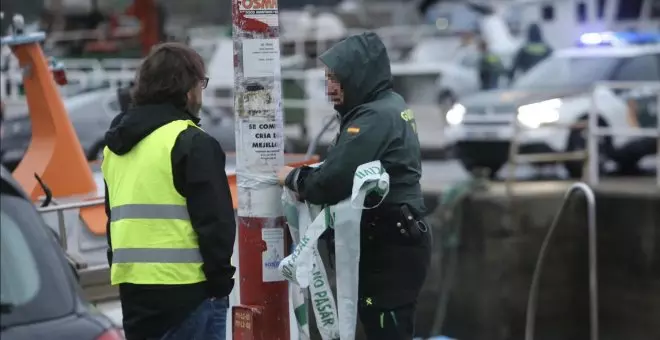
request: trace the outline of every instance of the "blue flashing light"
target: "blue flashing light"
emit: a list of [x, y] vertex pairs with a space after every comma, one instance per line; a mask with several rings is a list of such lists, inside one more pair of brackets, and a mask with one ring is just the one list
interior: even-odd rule
[[581, 35], [579, 41], [579, 46], [597, 47], [598, 46], [612, 46], [633, 45], [656, 44], [660, 44], [660, 33], [650, 33], [628, 32], [602, 32], [598, 33], [586, 33]]

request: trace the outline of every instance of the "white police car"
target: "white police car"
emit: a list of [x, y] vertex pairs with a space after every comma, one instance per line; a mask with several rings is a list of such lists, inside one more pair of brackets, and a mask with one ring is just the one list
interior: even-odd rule
[[[660, 44], [623, 45], [613, 38], [614, 34], [609, 33], [600, 35], [584, 35], [581, 40], [582, 44], [607, 44], [611, 47], [577, 48], [556, 51], [552, 56], [540, 63], [520, 78], [508, 89], [487, 91], [464, 97], [450, 109], [446, 116], [447, 126], [445, 133], [456, 152], [457, 157], [468, 171], [481, 167], [489, 169], [493, 175], [507, 162], [509, 145], [513, 135], [513, 125], [514, 119], [527, 130], [519, 136], [522, 153], [555, 152], [579, 150], [584, 148], [585, 138], [582, 130], [543, 126], [550, 123], [571, 124], [585, 120], [592, 104], [593, 84], [600, 81], [651, 82], [660, 82]], [[599, 112], [599, 125], [621, 127], [627, 125], [627, 104], [616, 90], [601, 90], [593, 96]], [[601, 158], [605, 160], [619, 147], [630, 141], [631, 137], [602, 137], [600, 144]], [[579, 162], [566, 162], [565, 166], [571, 176], [580, 176], [582, 167]]]

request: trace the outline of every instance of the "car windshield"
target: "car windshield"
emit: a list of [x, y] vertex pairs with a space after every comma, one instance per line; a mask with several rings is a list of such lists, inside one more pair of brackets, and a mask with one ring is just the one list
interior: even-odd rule
[[517, 89], [551, 88], [564, 87], [580, 87], [587, 86], [597, 81], [606, 80], [612, 73], [621, 60], [620, 58], [608, 57], [565, 57], [553, 56], [540, 63], [518, 79], [511, 87]]
[[31, 203], [19, 197], [3, 194], [0, 203], [0, 296], [2, 317], [0, 319], [2, 329], [14, 326], [39, 322], [65, 316], [72, 313], [74, 308], [74, 291], [71, 283], [72, 277], [66, 270], [70, 270], [62, 256], [56, 253], [57, 244]]

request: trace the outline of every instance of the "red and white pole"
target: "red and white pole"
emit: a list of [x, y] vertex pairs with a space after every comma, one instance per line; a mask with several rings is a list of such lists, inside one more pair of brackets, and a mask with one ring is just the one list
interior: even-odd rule
[[277, 0], [232, 0], [234, 59], [234, 105], [236, 121], [236, 139], [239, 231], [238, 232], [240, 305], [232, 308], [232, 332], [234, 340], [290, 340], [289, 319], [288, 282], [279, 274], [278, 265], [288, 251], [288, 235], [281, 205], [281, 190], [274, 178], [277, 170], [284, 165], [283, 142], [284, 128], [281, 101], [280, 56], [278, 10]]

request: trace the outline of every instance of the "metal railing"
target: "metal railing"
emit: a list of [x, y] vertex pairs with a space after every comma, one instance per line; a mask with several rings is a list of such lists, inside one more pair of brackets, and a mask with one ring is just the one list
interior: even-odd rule
[[[516, 174], [517, 166], [521, 164], [572, 161], [585, 161], [589, 158], [587, 150], [582, 150], [570, 152], [525, 154], [520, 154], [521, 134], [527, 130], [515, 117], [512, 122], [513, 130], [512, 138], [510, 142], [509, 151], [509, 163], [508, 172], [505, 181], [505, 187], [508, 197], [512, 197], [513, 193], [513, 185], [516, 180]], [[570, 129], [575, 129], [576, 127], [574, 123], [567, 124], [555, 123], [541, 125], [545, 128]]]
[[[89, 62], [91, 63], [80, 62], [82, 63], [71, 68], [66, 67], [66, 73], [68, 84], [57, 88], [63, 96], [66, 96], [78, 93], [86, 89], [99, 87], [107, 83], [111, 89], [125, 86], [134, 80], [135, 76], [135, 69], [131, 69], [128, 61], [126, 65], [115, 65], [123, 69], [113, 69], [103, 68], [102, 63]], [[20, 105], [25, 103], [25, 95], [21, 89], [23, 82], [23, 75], [20, 69], [11, 68], [5, 71], [0, 74], [0, 89], [2, 98], [8, 105]]]
[[[55, 212], [57, 217], [57, 228], [59, 235], [59, 240], [62, 247], [65, 252], [68, 252], [68, 237], [66, 229], [66, 224], [64, 216], [65, 211], [100, 205], [104, 204], [105, 201], [104, 198], [93, 199], [93, 200], [70, 203], [60, 204], [55, 204], [50, 206], [44, 207], [38, 207], [37, 209], [39, 213], [44, 214], [48, 213]], [[74, 231], [78, 231], [74, 227]]]
[[[584, 161], [582, 179], [591, 185], [599, 184], [600, 173], [599, 161], [599, 138], [604, 136], [635, 137], [643, 137], [656, 138], [658, 150], [660, 150], [660, 119], [656, 128], [629, 127], [613, 126], [605, 127], [597, 125], [599, 118], [602, 114], [598, 105], [596, 95], [601, 88], [618, 89], [633, 89], [641, 86], [657, 88], [657, 112], [660, 112], [660, 82], [603, 82], [596, 84], [593, 88], [591, 96], [591, 106], [587, 113], [587, 147], [583, 150], [567, 152], [528, 154], [520, 154], [521, 135], [527, 130], [515, 117], [511, 122], [513, 132], [509, 149], [509, 167], [505, 182], [505, 187], [508, 195], [512, 196], [517, 166], [524, 163], [564, 162], [569, 161]], [[584, 129], [585, 125], [578, 122], [570, 123], [554, 123], [541, 125], [542, 128]], [[656, 155], [656, 181], [660, 188], [660, 155]]]
[[[591, 100], [592, 107], [589, 111], [588, 122], [588, 127], [587, 152], [590, 156], [588, 160], [587, 169], [587, 179], [589, 184], [594, 185], [598, 184], [600, 179], [599, 158], [599, 143], [598, 139], [605, 136], [634, 137], [641, 137], [656, 138], [657, 151], [656, 152], [656, 184], [660, 190], [660, 86], [660, 82], [603, 82], [595, 85]], [[656, 105], [656, 128], [630, 127], [603, 127], [598, 125], [599, 110], [596, 95], [599, 90], [605, 88], [612, 90], [626, 90], [640, 87], [642, 86], [655, 89]]]
[[[283, 70], [281, 76], [284, 83], [282, 93], [286, 92], [284, 86], [296, 86], [303, 90], [299, 96], [285, 96], [282, 100], [282, 108], [287, 109], [301, 110], [304, 114], [305, 120], [315, 121], [315, 117], [323, 117], [331, 115], [335, 112], [333, 106], [327, 99], [324, 72], [320, 69], [310, 69], [306, 70]], [[77, 71], [68, 71], [67, 74], [70, 84], [60, 88], [63, 95], [74, 94], [86, 86], [105, 83], [109, 84], [108, 91], [134, 80], [134, 71], [127, 70], [123, 71], [99, 71], [100, 63], [91, 60], [89, 64], [81, 61], [79, 66], [83, 68], [90, 66], [95, 67], [94, 71], [89, 72]], [[16, 72], [2, 73], [2, 82], [0, 86], [6, 104], [18, 107], [24, 107], [25, 103], [24, 94], [19, 93], [18, 88], [22, 82], [22, 76]], [[233, 111], [235, 103], [231, 90], [220, 87], [210, 88], [205, 92], [204, 99], [205, 106]], [[432, 116], [437, 117], [437, 131], [443, 132], [444, 122], [440, 106], [433, 102], [434, 98], [430, 96], [426, 98], [409, 100], [408, 104], [414, 111], [423, 114], [422, 112], [433, 112]], [[394, 77], [414, 77], [440, 74], [439, 70], [429, 69], [427, 73], [416, 74], [416, 73], [409, 74], [403, 70], [393, 70]], [[307, 126], [311, 131], [322, 127], [313, 127]], [[417, 92], [410, 91], [411, 95], [417, 95]], [[129, 61], [121, 64], [130, 66]], [[435, 137], [443, 138], [439, 135]]]
[[596, 201], [595, 195], [591, 187], [584, 183], [575, 183], [566, 192], [559, 210], [555, 216], [551, 225], [542, 244], [536, 264], [529, 293], [526, 316], [525, 340], [533, 340], [535, 335], [535, 320], [537, 309], [538, 294], [541, 274], [543, 267], [548, 246], [557, 227], [570, 198], [576, 192], [581, 191], [585, 196], [587, 208], [588, 248], [589, 282], [589, 302], [590, 324], [590, 340], [599, 340], [599, 319], [598, 296], [597, 247]]

